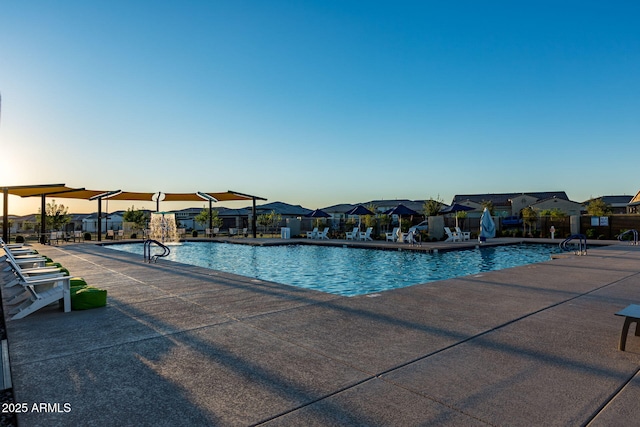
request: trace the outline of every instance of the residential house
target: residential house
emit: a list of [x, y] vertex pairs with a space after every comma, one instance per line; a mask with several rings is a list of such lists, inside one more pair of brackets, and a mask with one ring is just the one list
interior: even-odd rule
[[[108, 214], [102, 213], [101, 224], [101, 229], [103, 233], [109, 230], [118, 230], [122, 229], [124, 211], [116, 211]], [[97, 213], [92, 213], [82, 219], [82, 229], [86, 232], [93, 233], [97, 233], [98, 218]]]
[[[538, 192], [516, 193], [496, 193], [463, 195], [458, 195], [454, 196], [452, 203], [457, 203], [468, 206], [476, 207], [477, 211], [475, 214], [482, 213], [482, 202], [491, 202], [494, 210], [494, 216], [502, 217], [507, 216], [519, 215], [521, 210], [539, 201], [554, 198], [561, 200], [570, 200], [564, 191], [556, 191], [554, 192]], [[474, 212], [470, 211], [468, 216], [473, 216]]]

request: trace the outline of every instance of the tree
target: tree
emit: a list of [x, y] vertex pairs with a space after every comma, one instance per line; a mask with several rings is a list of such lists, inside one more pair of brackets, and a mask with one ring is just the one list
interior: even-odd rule
[[538, 219], [538, 215], [536, 211], [531, 207], [527, 207], [521, 210], [521, 212], [524, 224], [529, 226], [529, 234], [531, 234], [532, 226], [536, 224]]
[[[57, 205], [54, 198], [50, 203], [47, 203], [45, 208], [46, 222], [46, 229], [56, 231], [60, 230], [65, 224], [69, 223], [71, 218], [68, 214], [68, 208], [61, 204]], [[42, 224], [42, 218], [41, 211], [39, 208], [39, 214], [35, 215], [39, 223]]]
[[444, 205], [444, 201], [440, 198], [440, 194], [435, 199], [431, 199], [425, 202], [423, 206], [423, 214], [428, 217], [429, 216], [437, 216]]
[[483, 200], [481, 203], [481, 204], [484, 210], [485, 206], [493, 217], [494, 213], [494, 206], [492, 201], [490, 200]]
[[[206, 227], [210, 226], [209, 225], [210, 211], [209, 209], [202, 209], [198, 215], [194, 218], [197, 223]], [[218, 228], [222, 226], [223, 222], [222, 218], [218, 217], [218, 210], [211, 210], [211, 224], [213, 228]]]
[[364, 217], [364, 221], [365, 227], [375, 227], [377, 223], [377, 215], [375, 215], [377, 211], [377, 207], [375, 204], [371, 203], [365, 207], [367, 208], [367, 209], [374, 213], [374, 215], [366, 215]]
[[594, 216], [605, 216], [611, 213], [611, 207], [604, 202], [602, 198], [596, 199], [591, 199], [586, 208], [589, 215]]
[[567, 215], [566, 213], [558, 208], [554, 208], [552, 209], [547, 209], [543, 210], [540, 212], [540, 216], [545, 216], [549, 217], [553, 219], [562, 219], [566, 217]]
[[123, 215], [123, 221], [126, 222], [133, 223], [136, 229], [139, 230], [143, 229], [145, 226], [148, 218], [144, 211], [135, 209], [135, 206], [132, 206], [131, 209], [127, 209], [127, 210]]
[[269, 214], [262, 214], [257, 216], [256, 220], [258, 224], [264, 227], [264, 233], [266, 234], [268, 227], [275, 227], [279, 224], [282, 219], [281, 215], [272, 210]]

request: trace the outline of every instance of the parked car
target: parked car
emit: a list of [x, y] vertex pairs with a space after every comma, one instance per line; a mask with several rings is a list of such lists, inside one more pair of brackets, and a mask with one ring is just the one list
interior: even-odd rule
[[420, 223], [416, 225], [411, 227], [411, 229], [419, 231], [423, 231], [428, 232], [428, 220], [425, 220]]
[[503, 227], [514, 227], [521, 226], [523, 223], [522, 219], [517, 216], [508, 216], [503, 218], [502, 218], [501, 222]]

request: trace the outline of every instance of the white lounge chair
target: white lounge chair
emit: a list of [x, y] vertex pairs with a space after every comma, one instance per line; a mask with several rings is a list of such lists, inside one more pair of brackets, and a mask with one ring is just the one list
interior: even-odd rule
[[318, 233], [317, 238], [320, 240], [329, 240], [328, 233], [330, 229], [329, 227], [325, 227], [323, 231]]
[[398, 227], [394, 227], [396, 228], [393, 228], [392, 232], [387, 232], [385, 233], [386, 239], [386, 241], [396, 242], [398, 239], [398, 232], [399, 228]]
[[373, 227], [368, 227], [366, 231], [364, 232], [360, 232], [358, 236], [358, 239], [362, 241], [366, 241], [367, 240], [372, 241], [371, 234]]
[[7, 305], [18, 305], [9, 311], [12, 320], [21, 319], [43, 307], [59, 301], [63, 302], [64, 313], [71, 311], [70, 290], [70, 282], [71, 276], [43, 277], [37, 278], [26, 276], [18, 269], [19, 284], [24, 288], [7, 301]]
[[447, 234], [447, 238], [444, 242], [460, 242], [462, 241], [460, 236], [456, 233], [451, 231], [452, 230], [448, 227], [444, 227], [445, 233]]
[[346, 232], [346, 240], [356, 240], [359, 234], [359, 228], [357, 227], [355, 227], [352, 232]]
[[421, 243], [416, 236], [418, 232], [415, 228], [410, 228], [408, 232], [407, 233], [403, 233], [403, 237], [402, 239], [403, 243], [407, 243], [412, 245], [421, 245]]
[[469, 241], [470, 239], [470, 232], [463, 232], [459, 227], [455, 227], [456, 232], [459, 237], [460, 237], [462, 241]]
[[309, 239], [316, 239], [318, 235], [318, 227], [316, 227], [311, 231], [307, 231], [306, 234], [306, 238]]

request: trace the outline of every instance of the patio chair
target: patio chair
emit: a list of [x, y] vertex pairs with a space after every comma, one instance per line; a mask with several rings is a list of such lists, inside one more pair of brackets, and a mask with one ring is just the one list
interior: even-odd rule
[[329, 227], [325, 227], [323, 231], [318, 233], [317, 238], [320, 240], [329, 240], [328, 233], [330, 229]]
[[362, 241], [366, 241], [367, 240], [372, 241], [371, 234], [373, 227], [368, 227], [365, 232], [360, 232], [358, 236], [358, 239]]
[[346, 232], [346, 240], [356, 240], [359, 234], [359, 229], [360, 228], [356, 227], [350, 232]]
[[65, 275], [60, 267], [50, 266], [33, 266], [33, 264], [28, 264], [25, 266], [20, 265], [14, 261], [12, 257], [7, 257], [7, 261], [9, 264], [10, 268], [14, 273], [16, 277], [5, 284], [5, 288], [10, 288], [20, 283], [20, 273], [24, 276], [38, 278], [48, 278], [57, 277]]
[[36, 253], [28, 253], [14, 254], [11, 250], [7, 248], [3, 248], [5, 252], [5, 256], [7, 260], [11, 260], [11, 265], [3, 270], [6, 271], [11, 271], [13, 263], [21, 268], [44, 267], [48, 259]]
[[106, 233], [106, 239], [116, 240], [115, 239], [115, 235], [114, 230], [107, 230]]
[[410, 228], [408, 232], [407, 233], [403, 233], [403, 237], [402, 239], [403, 243], [411, 244], [412, 246], [415, 245], [420, 245], [421, 247], [421, 241], [416, 237], [418, 233], [414, 228]]
[[452, 230], [448, 227], [444, 227], [445, 232], [448, 238], [444, 241], [447, 242], [460, 242], [462, 241], [460, 236], [456, 233], [451, 231]]
[[386, 239], [386, 241], [396, 242], [398, 239], [398, 232], [399, 228], [398, 227], [394, 227], [392, 231], [393, 232], [387, 232], [385, 233]]
[[9, 311], [10, 320], [15, 320], [23, 318], [40, 309], [55, 302], [62, 301], [64, 312], [71, 312], [70, 287], [70, 282], [71, 276], [64, 276], [35, 278], [23, 275], [18, 269], [19, 283], [23, 289], [7, 301], [7, 305], [18, 305]]
[[461, 241], [469, 241], [470, 239], [470, 232], [463, 232], [459, 227], [455, 227], [456, 232], [457, 234], [461, 239]]
[[313, 239], [317, 238], [318, 234], [318, 227], [316, 227], [311, 231], [307, 231], [306, 234], [306, 238], [309, 239]]

